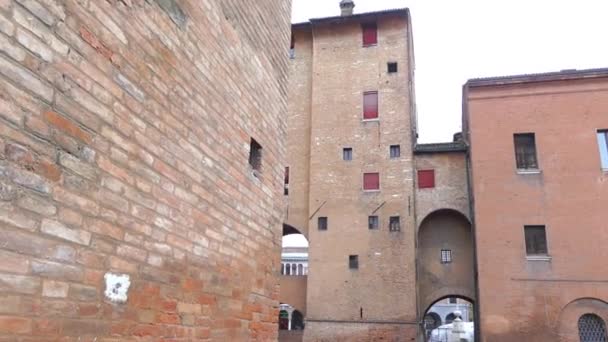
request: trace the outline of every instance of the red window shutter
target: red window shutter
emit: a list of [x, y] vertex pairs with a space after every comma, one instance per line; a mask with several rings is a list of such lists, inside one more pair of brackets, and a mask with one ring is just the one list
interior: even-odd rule
[[379, 190], [379, 185], [380, 181], [379, 177], [379, 173], [364, 173], [363, 185], [363, 189], [366, 190]]
[[373, 119], [378, 118], [378, 91], [373, 91], [371, 92], [365, 92], [363, 101], [364, 103], [364, 108], [363, 119]]
[[377, 28], [376, 24], [365, 24], [362, 26], [362, 30], [363, 46], [368, 46], [377, 44]]
[[434, 188], [435, 186], [435, 177], [434, 170], [418, 170], [418, 188], [422, 189], [423, 188]]

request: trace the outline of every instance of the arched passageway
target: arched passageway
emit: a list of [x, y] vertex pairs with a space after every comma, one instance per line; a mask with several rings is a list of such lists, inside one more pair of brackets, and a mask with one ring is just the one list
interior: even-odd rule
[[562, 308], [557, 326], [557, 336], [556, 341], [563, 342], [608, 342], [608, 332], [606, 329], [606, 323], [608, 320], [608, 303], [598, 298], [580, 298], [570, 302]]
[[473, 342], [475, 337], [474, 326], [474, 304], [472, 299], [460, 296], [447, 296], [438, 299], [427, 307], [424, 312], [423, 331], [424, 341], [431, 342], [448, 342], [454, 340], [453, 332], [454, 322], [457, 318], [462, 322], [463, 332], [459, 334], [457, 341]]
[[292, 226], [284, 224], [283, 229], [282, 245], [279, 284], [280, 285], [279, 300], [282, 303], [280, 308], [283, 312], [279, 316], [279, 330], [284, 330], [281, 336], [285, 337], [285, 333], [291, 334], [293, 330], [303, 330], [305, 325], [306, 309], [307, 284], [308, 264], [308, 241], [304, 235], [300, 234], [299, 230]]
[[[475, 299], [474, 261], [473, 240], [470, 223], [462, 213], [449, 209], [442, 209], [431, 213], [423, 219], [418, 230], [417, 247], [418, 290], [419, 308], [428, 308], [440, 298], [454, 297]], [[424, 317], [424, 312], [420, 312], [419, 317]]]

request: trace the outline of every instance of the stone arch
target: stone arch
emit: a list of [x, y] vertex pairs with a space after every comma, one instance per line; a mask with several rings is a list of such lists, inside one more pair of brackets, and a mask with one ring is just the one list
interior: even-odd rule
[[563, 307], [560, 313], [556, 326], [559, 342], [579, 342], [581, 341], [579, 333], [579, 320], [585, 315], [594, 315], [600, 318], [604, 322], [604, 326], [608, 320], [608, 302], [601, 299], [585, 297], [573, 300]]
[[[476, 298], [475, 293], [473, 237], [470, 223], [467, 217], [460, 212], [452, 209], [440, 209], [430, 213], [421, 221], [417, 237], [418, 290], [419, 308], [426, 310], [420, 313], [419, 318], [434, 303], [443, 298], [452, 297], [463, 298], [471, 302]], [[451, 258], [450, 262], [442, 262], [442, 250], [449, 251]]]
[[443, 321], [440, 315], [432, 311], [425, 314], [424, 317], [423, 323], [426, 330], [431, 330], [436, 328], [442, 325]]
[[308, 240], [308, 237], [304, 234], [300, 230], [293, 226], [286, 223], [283, 223], [283, 227], [282, 234], [284, 236], [294, 234], [301, 234], [305, 236]]

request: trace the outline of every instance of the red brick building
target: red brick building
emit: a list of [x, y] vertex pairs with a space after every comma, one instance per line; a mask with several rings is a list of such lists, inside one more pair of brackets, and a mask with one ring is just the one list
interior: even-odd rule
[[479, 317], [481, 341], [493, 342], [510, 341], [606, 341], [606, 322], [608, 318], [608, 267], [604, 261], [608, 255], [605, 245], [608, 240], [608, 148], [606, 137], [608, 126], [608, 69], [600, 69], [470, 80], [464, 87], [463, 99], [465, 136], [470, 148], [469, 161], [473, 225], [475, 234]]
[[277, 335], [279, 254], [281, 236], [285, 122], [288, 62], [290, 1], [257, 1], [246, 4], [235, 0], [114, 0], [108, 1], [0, 0], [0, 341], [222, 341], [275, 340]]

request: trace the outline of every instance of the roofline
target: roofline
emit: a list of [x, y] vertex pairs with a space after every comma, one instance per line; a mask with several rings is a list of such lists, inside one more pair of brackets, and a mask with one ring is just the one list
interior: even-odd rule
[[414, 154], [424, 154], [447, 153], [453, 153], [457, 152], [459, 153], [463, 153], [467, 152], [467, 147], [464, 142], [446, 142], [442, 143], [415, 144], [414, 148]]
[[576, 69], [534, 74], [525, 74], [493, 77], [469, 79], [464, 86], [469, 88], [507, 85], [531, 83], [558, 81], [581, 79], [591, 79], [608, 77], [608, 68], [596, 68], [592, 69], [575, 70]]
[[399, 8], [395, 9], [391, 9], [379, 11], [361, 13], [345, 16], [336, 16], [317, 18], [312, 18], [307, 22], [293, 23], [291, 28], [297, 28], [311, 26], [315, 24], [321, 24], [331, 22], [337, 23], [340, 22], [351, 21], [381, 17], [385, 16], [398, 15], [410, 16], [409, 8]]

